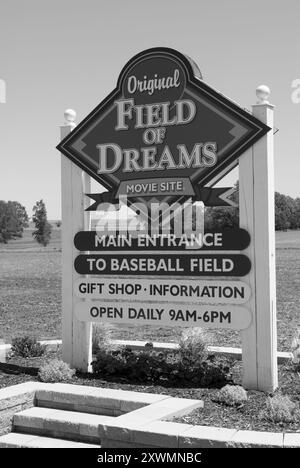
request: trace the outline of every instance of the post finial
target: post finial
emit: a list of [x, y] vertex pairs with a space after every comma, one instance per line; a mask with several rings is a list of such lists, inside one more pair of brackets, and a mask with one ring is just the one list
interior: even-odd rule
[[72, 109], [66, 109], [64, 113], [65, 125], [66, 125], [74, 127], [76, 126], [75, 120], [76, 118], [76, 112]]
[[257, 104], [270, 104], [269, 100], [268, 99], [270, 95], [271, 92], [269, 87], [265, 85], [261, 85], [256, 88], [256, 95], [258, 99]]

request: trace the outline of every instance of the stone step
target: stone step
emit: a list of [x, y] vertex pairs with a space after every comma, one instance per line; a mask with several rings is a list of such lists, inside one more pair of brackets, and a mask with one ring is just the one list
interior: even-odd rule
[[0, 437], [0, 448], [99, 448], [99, 445], [72, 441], [68, 440], [41, 436], [37, 435], [30, 434], [14, 433], [10, 433]]
[[100, 445], [100, 440], [98, 428], [99, 424], [110, 424], [115, 418], [108, 416], [103, 416], [92, 414], [38, 407], [33, 407], [14, 415], [13, 420], [13, 432], [30, 434], [61, 439], [73, 440], [74, 441]]
[[93, 387], [57, 383], [38, 389], [35, 393], [35, 406], [94, 414], [111, 416], [115, 417], [138, 409], [151, 404], [167, 399], [168, 395], [160, 395], [154, 394]]

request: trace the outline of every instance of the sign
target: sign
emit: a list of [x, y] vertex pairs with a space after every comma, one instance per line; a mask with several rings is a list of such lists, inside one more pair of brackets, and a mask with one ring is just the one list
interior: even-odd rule
[[173, 202], [182, 201], [189, 197], [202, 198], [199, 188], [213, 180], [226, 169], [231, 169], [243, 152], [271, 129], [267, 126], [230, 100], [203, 82], [200, 71], [189, 58], [172, 49], [166, 48], [152, 48], [144, 51], [132, 58], [122, 70], [115, 89], [69, 134], [65, 137], [57, 147], [63, 154], [107, 188], [115, 199], [123, 195], [129, 197], [131, 202], [143, 200], [150, 202], [154, 200]]
[[[195, 199], [203, 202], [205, 206], [239, 206], [229, 197], [237, 190], [234, 188], [222, 187], [218, 188], [200, 187], [196, 187], [192, 188], [190, 181], [186, 179], [182, 188], [186, 196], [187, 195], [191, 195]], [[84, 211], [97, 211], [99, 204], [106, 203], [116, 204], [119, 203], [119, 198], [120, 190], [116, 191], [91, 194], [85, 194], [95, 202]], [[155, 182], [151, 182], [152, 188], [155, 183], [156, 196], [167, 195], [172, 195], [173, 193], [170, 189], [166, 190], [166, 183], [171, 184], [167, 187], [176, 187], [175, 182], [170, 179], [164, 179], [158, 184]], [[135, 183], [135, 188], [140, 194], [145, 186], [144, 180], [137, 180]], [[128, 192], [127, 196], [128, 198], [136, 196]]]
[[113, 305], [92, 301], [79, 302], [75, 306], [75, 315], [79, 321], [93, 322], [102, 321], [114, 323], [131, 323], [136, 325], [177, 326], [189, 327], [193, 326], [215, 328], [221, 328], [235, 330], [241, 330], [247, 328], [251, 322], [251, 314], [247, 308], [232, 306], [222, 306], [190, 305], [192, 306], [168, 305], [165, 303], [145, 304], [145, 302], [129, 303], [122, 301], [121, 303]]
[[191, 249], [204, 251], [211, 250], [241, 251], [248, 247], [250, 243], [250, 236], [246, 230], [237, 228], [235, 229], [229, 229], [221, 231], [208, 232], [191, 235], [183, 235], [179, 237], [170, 234], [168, 235], [157, 234], [153, 235], [147, 234], [142, 234], [136, 235], [117, 233], [113, 235], [102, 235], [94, 231], [83, 231], [76, 234], [74, 238], [74, 245], [80, 251], [99, 251], [103, 252], [110, 251], [110, 252], [131, 250], [138, 251], [149, 251], [158, 249], [168, 251], [182, 251]]
[[242, 304], [248, 302], [251, 296], [251, 291], [249, 286], [245, 282], [239, 281], [212, 281], [186, 280], [178, 279], [174, 280], [168, 279], [153, 279], [150, 281], [147, 279], [100, 278], [95, 277], [93, 278], [81, 278], [76, 281], [74, 285], [74, 293], [79, 299], [119, 301], [165, 301], [173, 303], [220, 304]]
[[[243, 387], [271, 392], [277, 388], [276, 307], [274, 207], [273, 131], [273, 106], [268, 103], [269, 89], [265, 86], [257, 88], [258, 101], [250, 113], [203, 82], [201, 73], [193, 61], [173, 49], [153, 48], [142, 52], [131, 59], [121, 71], [116, 87], [76, 128], [73, 110], [65, 111], [66, 123], [61, 129], [61, 142], [57, 147], [64, 156], [62, 160], [62, 261], [63, 359], [74, 367], [86, 373], [91, 360], [91, 322], [103, 321], [158, 326], [190, 326], [242, 330]], [[204, 232], [204, 206], [235, 206], [232, 188], [218, 188], [214, 185], [239, 163], [239, 219], [241, 228], [230, 231]], [[90, 175], [108, 190], [100, 194], [91, 193]], [[91, 217], [89, 211], [97, 210], [97, 225], [89, 232]], [[89, 207], [87, 195], [94, 201]]]
[[216, 254], [214, 255], [187, 254], [179, 255], [152, 254], [140, 255], [112, 254], [101, 254], [103, 255], [84, 254], [77, 256], [74, 264], [76, 272], [82, 275], [130, 275], [187, 276], [229, 276], [242, 277], [249, 273], [251, 267], [251, 263], [247, 256], [243, 255]]

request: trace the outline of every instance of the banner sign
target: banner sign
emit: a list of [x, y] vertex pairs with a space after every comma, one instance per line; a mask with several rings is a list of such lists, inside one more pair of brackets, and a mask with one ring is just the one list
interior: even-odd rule
[[107, 235], [99, 233], [95, 231], [86, 231], [78, 232], [74, 238], [74, 245], [80, 251], [102, 251], [100, 252], [111, 251], [109, 252], [130, 250], [141, 251], [162, 250], [169, 251], [200, 250], [205, 251], [212, 250], [241, 251], [247, 248], [250, 243], [250, 236], [246, 230], [237, 228], [218, 231], [208, 232], [190, 235], [183, 234], [181, 237], [170, 234], [166, 235], [162, 234], [144, 234], [140, 233], [137, 235], [129, 233], [117, 233], [113, 235]]
[[214, 179], [227, 168], [231, 168], [241, 154], [271, 129], [230, 100], [203, 82], [198, 68], [189, 58], [172, 49], [166, 48], [154, 48], [142, 52], [131, 59], [121, 71], [116, 88], [56, 147], [64, 154], [112, 193], [115, 199], [124, 194], [133, 202], [144, 200], [149, 204], [153, 199], [170, 203], [177, 201], [181, 202], [192, 196], [199, 197], [199, 189]]
[[88, 299], [92, 300], [97, 299], [112, 301], [158, 301], [160, 302], [165, 301], [174, 303], [221, 304], [241, 304], [246, 303], [250, 299], [251, 293], [250, 287], [245, 283], [241, 281], [212, 281], [186, 280], [178, 279], [174, 280], [168, 279], [151, 279], [153, 280], [131, 278], [129, 279], [118, 278], [114, 279], [110, 278], [81, 278], [76, 281], [74, 285], [74, 292], [77, 297], [81, 299]]
[[141, 255], [129, 254], [131, 255], [121, 254], [117, 255], [105, 254], [99, 255], [83, 254], [76, 257], [74, 264], [76, 272], [82, 275], [132, 275], [185, 276], [244, 276], [248, 274], [251, 268], [251, 263], [247, 256], [243, 255], [212, 255], [186, 254], [178, 255], [174, 254], [168, 255], [155, 255], [149, 254]]
[[[179, 181], [174, 179], [152, 179], [150, 183], [152, 188], [152, 194], [158, 197], [162, 195], [172, 195], [171, 184], [181, 183], [186, 195], [190, 195], [189, 199], [192, 201], [202, 201], [205, 206], [237, 206], [237, 204], [229, 198], [234, 193], [236, 189], [231, 187], [212, 188], [206, 187], [192, 187], [190, 180], [187, 178], [183, 178]], [[132, 192], [126, 193], [124, 186], [125, 182], [121, 182], [119, 188], [110, 192], [97, 193], [93, 194], [85, 194], [95, 202], [84, 211], [94, 211], [98, 210], [100, 204], [108, 203], [113, 204], [118, 204], [120, 195], [126, 194], [128, 199], [136, 196]], [[145, 192], [146, 188], [145, 180], [141, 179], [134, 182], [136, 190], [134, 191], [141, 194]], [[137, 186], [139, 187], [137, 191]]]
[[79, 321], [93, 322], [102, 321], [114, 323], [132, 323], [136, 325], [177, 326], [190, 327], [192, 326], [238, 330], [246, 329], [251, 323], [251, 314], [249, 310], [245, 308], [236, 306], [218, 306], [194, 305], [185, 307], [178, 305], [169, 305], [165, 303], [158, 303], [145, 305], [145, 302], [130, 303], [124, 302], [114, 305], [105, 304], [101, 302], [91, 301], [78, 302], [75, 306], [75, 315]]

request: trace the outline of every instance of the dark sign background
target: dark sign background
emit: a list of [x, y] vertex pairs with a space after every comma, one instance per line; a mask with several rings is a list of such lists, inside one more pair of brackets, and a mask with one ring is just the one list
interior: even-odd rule
[[[241, 277], [247, 275], [250, 271], [251, 267], [251, 263], [248, 257], [240, 254], [234, 255], [227, 254], [221, 255], [205, 255], [197, 254], [189, 255], [185, 254], [181, 255], [155, 255], [150, 254], [142, 255], [128, 255], [124, 254], [116, 255], [112, 254], [102, 255], [85, 255], [83, 254], [76, 257], [74, 264], [75, 270], [78, 274], [85, 275], [107, 275], [128, 276], [132, 275], [145, 276], [153, 275], [154, 276], [190, 276], [194, 277], [203, 276], [212, 276]], [[129, 261], [133, 258], [138, 259], [153, 259], [157, 262], [162, 259], [166, 262], [170, 259], [177, 260], [175, 259], [180, 258], [180, 264], [184, 271], [163, 271], [163, 270], [156, 272], [151, 270], [147, 271], [139, 271], [138, 269], [131, 271], [127, 271], [111, 270], [110, 265], [110, 259], [117, 259], [121, 262], [124, 258]], [[206, 259], [210, 259], [219, 262], [224, 258], [232, 260], [234, 264], [234, 268], [229, 272], [216, 271], [196, 272], [198, 271], [191, 272], [189, 267], [190, 263], [189, 258]], [[100, 271], [96, 267], [91, 271], [89, 267], [88, 259], [104, 259], [107, 258], [107, 263], [106, 268]]]

